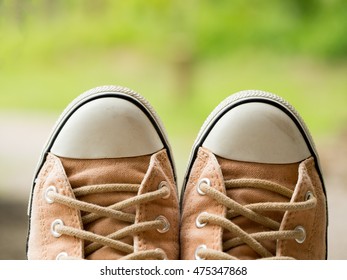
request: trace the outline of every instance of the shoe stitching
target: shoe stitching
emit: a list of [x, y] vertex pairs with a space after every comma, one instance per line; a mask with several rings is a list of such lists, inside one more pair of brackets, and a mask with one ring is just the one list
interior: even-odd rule
[[[44, 211], [43, 202], [42, 200], [39, 200], [38, 206], [39, 210], [39, 223], [41, 227], [41, 230], [46, 230], [46, 222], [47, 220], [46, 215], [46, 211]], [[47, 174], [53, 169], [54, 165], [54, 164], [53, 160], [49, 157], [48, 158], [47, 163], [44, 168], [42, 174], [40, 174], [39, 178], [47, 178]], [[43, 238], [42, 250], [43, 258], [44, 259], [48, 259], [48, 249], [47, 251], [48, 241], [46, 234]], [[39, 184], [34, 188], [37, 189], [37, 194], [41, 197], [45, 182], [44, 180], [39, 180]]]
[[[215, 165], [209, 164], [212, 166], [206, 166], [211, 169], [209, 171], [208, 169], [208, 174], [212, 174], [211, 179], [211, 183], [213, 186], [214, 184], [216, 189], [220, 189], [221, 190], [223, 189], [220, 183], [222, 180], [219, 173], [218, 173], [216, 168]], [[213, 229], [214, 235], [213, 233], [214, 238], [213, 247], [212, 249], [219, 250], [220, 248], [220, 236], [221, 236], [223, 232], [222, 228], [218, 226], [214, 226]], [[224, 206], [220, 204], [217, 204], [216, 211], [217, 209], [217, 213], [220, 213], [225, 215], [226, 210]], [[211, 158], [211, 156], [207, 154], [212, 161], [216, 159], [215, 158]]]
[[[167, 153], [161, 152], [157, 157], [157, 161], [156, 168], [158, 168], [158, 172], [163, 174], [157, 174], [159, 175], [157, 176], [162, 175], [168, 183], [171, 193], [173, 188], [174, 182], [168, 178], [166, 176], [164, 171], [168, 169], [164, 168], [159, 168], [167, 165], [167, 161], [165, 155]], [[173, 224], [175, 225], [179, 224], [178, 217], [175, 213], [177, 209], [176, 210], [175, 205], [179, 205], [175, 195], [172, 194], [170, 199], [169, 202], [171, 204], [169, 208], [170, 213], [170, 217], [173, 217]], [[175, 249], [178, 253], [179, 249], [179, 246], [175, 237], [177, 235], [173, 234], [171, 236], [171, 244], [174, 244]], [[164, 170], [161, 173], [160, 170]], [[175, 233], [178, 235], [178, 232]], [[173, 174], [170, 175], [173, 176]]]

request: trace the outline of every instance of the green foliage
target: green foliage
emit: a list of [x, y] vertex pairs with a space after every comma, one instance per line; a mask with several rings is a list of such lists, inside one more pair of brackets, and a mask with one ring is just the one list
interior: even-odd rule
[[[347, 118], [345, 111], [347, 84], [345, 86], [347, 49], [347, 0], [251, 0], [179, 0], [175, 1], [161, 0], [129, 0], [125, 1], [103, 0], [0, 0], [0, 108], [61, 111], [69, 101], [82, 91], [101, 84], [121, 84], [137, 90], [151, 101], [174, 133], [183, 130], [192, 135], [215, 105], [229, 94], [242, 89], [255, 88], [277, 92], [293, 102], [317, 133], [341, 127]], [[322, 109], [312, 110], [312, 100]]]
[[[330, 58], [343, 57], [347, 56], [347, 40], [345, 35], [347, 30], [347, 6], [344, 0], [325, 1], [321, 0], [286, 0], [282, 1], [270, 0], [265, 1], [261, 0], [246, 1], [242, 0], [224, 1], [200, 0], [170, 1], [158, 0], [144, 1], [76, 0], [65, 1], [59, 0], [2, 0], [0, 8], [0, 28], [3, 40], [12, 50], [15, 38], [7, 33], [18, 33], [17, 36], [25, 36], [27, 40], [37, 40], [36, 36], [43, 37], [34, 47], [48, 48], [48, 52], [55, 49], [48, 44], [59, 43], [56, 47], [63, 51], [67, 48], [78, 48], [84, 45], [102, 47], [113, 47], [118, 44], [135, 44], [142, 47], [157, 48], [159, 43], [163, 50], [168, 49], [179, 40], [186, 41], [198, 57], [226, 54], [237, 49], [247, 48], [264, 49], [280, 52], [299, 53]], [[60, 43], [55, 39], [58, 35]]]

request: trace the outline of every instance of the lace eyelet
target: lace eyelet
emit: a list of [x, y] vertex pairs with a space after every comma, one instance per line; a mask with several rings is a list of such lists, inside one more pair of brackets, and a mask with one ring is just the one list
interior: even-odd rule
[[50, 186], [46, 189], [44, 193], [44, 197], [47, 203], [51, 204], [54, 203], [54, 200], [50, 198], [48, 194], [51, 192], [57, 193], [57, 188], [54, 186], [52, 185]]
[[209, 179], [207, 178], [202, 178], [201, 181], [200, 179], [196, 188], [197, 192], [201, 195], [203, 195], [201, 196], [205, 195], [207, 194], [200, 189], [202, 188], [200, 188], [202, 183], [204, 183], [208, 185], [210, 188], [211, 184], [211, 183]]
[[313, 198], [314, 197], [312, 192], [310, 191], [308, 191], [305, 195], [305, 201], [307, 201]]
[[56, 260], [63, 260], [63, 259], [68, 257], [68, 254], [66, 252], [62, 252], [60, 253], [56, 256]]
[[162, 183], [161, 181], [158, 187], [158, 191], [159, 190], [162, 188], [166, 188], [168, 190], [168, 194], [161, 198], [164, 199], [168, 199], [170, 197], [171, 193], [170, 189], [166, 181], [162, 181]]
[[62, 234], [56, 231], [56, 227], [60, 225], [63, 226], [64, 224], [62, 220], [61, 219], [57, 219], [53, 221], [51, 225], [51, 232], [53, 236], [57, 238], [61, 236]]
[[201, 245], [199, 245], [196, 249], [194, 255], [196, 260], [203, 260], [206, 258], [202, 258], [199, 256], [199, 252], [202, 250], [206, 250], [207, 248], [207, 246], [203, 244]]
[[297, 243], [301, 244], [305, 241], [306, 237], [306, 231], [304, 227], [302, 226], [297, 226], [295, 229], [295, 231], [301, 232], [303, 236], [304, 237], [295, 239]]
[[167, 232], [170, 228], [170, 224], [166, 217], [161, 215], [157, 217], [156, 220], [159, 220], [164, 222], [164, 226], [162, 229], [158, 229], [156, 230], [160, 233], [164, 233]]
[[202, 228], [206, 226], [207, 224], [207, 222], [201, 223], [199, 219], [200, 219], [200, 216], [204, 214], [208, 214], [207, 212], [203, 212], [199, 214], [196, 219], [195, 224], [197, 228]]

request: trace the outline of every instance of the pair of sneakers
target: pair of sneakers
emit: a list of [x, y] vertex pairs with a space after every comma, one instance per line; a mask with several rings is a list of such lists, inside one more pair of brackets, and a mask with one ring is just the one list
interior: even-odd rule
[[91, 90], [83, 94], [70, 104], [59, 119], [42, 153], [35, 176], [29, 206], [29, 227], [27, 247], [28, 259], [260, 259], [326, 259], [327, 213], [325, 191], [317, 153], [311, 137], [304, 123], [292, 106], [276, 95], [259, 91], [244, 91], [231, 96], [222, 102], [210, 115], [203, 125], [193, 146], [179, 200], [173, 156], [164, 128], [154, 110], [146, 100], [132, 90], [116, 86], [103, 86]]

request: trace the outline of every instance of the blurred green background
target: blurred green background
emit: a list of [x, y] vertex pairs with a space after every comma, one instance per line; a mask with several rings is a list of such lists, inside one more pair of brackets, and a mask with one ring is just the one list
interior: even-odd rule
[[[48, 136], [51, 124], [70, 101], [85, 90], [101, 85], [116, 84], [132, 88], [149, 100], [164, 122], [173, 146], [180, 178], [184, 171], [190, 148], [201, 125], [212, 109], [231, 93], [246, 89], [258, 89], [272, 92], [282, 96], [295, 106], [305, 120], [315, 138], [322, 147], [323, 159], [336, 161], [332, 153], [337, 146], [345, 147], [347, 112], [347, 0], [252, 0], [176, 0], [132, 0], [124, 1], [102, 0], [0, 0], [0, 167], [4, 172], [0, 173], [0, 195], [2, 204], [14, 198], [13, 191], [30, 187], [30, 176], [20, 174], [32, 174], [37, 160], [36, 150], [42, 144], [41, 138]], [[23, 178], [18, 184], [7, 182], [16, 182], [18, 176]], [[9, 259], [18, 255], [3, 255]], [[9, 196], [5, 188], [12, 188]], [[27, 150], [36, 152], [30, 155]]]
[[256, 0], [252, 1], [238, 0], [199, 1], [195, 0], [174, 1], [160, 0], [135, 1], [89, 0], [0, 0], [0, 109], [60, 111], [79, 93], [92, 87], [105, 84], [118, 84], [132, 88], [148, 98], [163, 118], [168, 130], [173, 134], [194, 132], [212, 108], [228, 95], [242, 89], [260, 89], [274, 92], [288, 99], [304, 116], [314, 133], [329, 133], [341, 128], [347, 120], [347, 81], [347, 0]]

